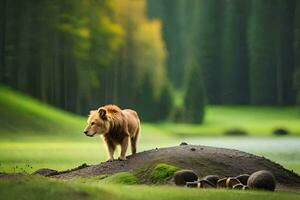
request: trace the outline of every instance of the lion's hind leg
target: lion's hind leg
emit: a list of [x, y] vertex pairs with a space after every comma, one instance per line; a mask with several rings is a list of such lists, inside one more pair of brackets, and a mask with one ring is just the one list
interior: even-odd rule
[[137, 144], [139, 137], [140, 132], [140, 128], [138, 128], [135, 135], [131, 138], [131, 148], [132, 154], [135, 154], [137, 150]]

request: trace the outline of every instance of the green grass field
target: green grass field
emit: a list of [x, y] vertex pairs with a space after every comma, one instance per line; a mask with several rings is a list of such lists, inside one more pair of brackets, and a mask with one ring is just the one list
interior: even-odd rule
[[[204, 124], [200, 125], [180, 124], [164, 122], [155, 124], [147, 123], [142, 123], [143, 135], [157, 133], [157, 135], [186, 136], [223, 136], [225, 131], [232, 129], [241, 129], [247, 132], [249, 136], [268, 136], [272, 135], [272, 131], [277, 128], [283, 128], [289, 131], [291, 135], [300, 136], [300, 115], [294, 107], [256, 107], [242, 106], [238, 107], [234, 106], [229, 107], [223, 106], [208, 106], [206, 110], [206, 116]], [[17, 140], [37, 138], [47, 135], [48, 137], [59, 138], [77, 139], [81, 140], [82, 132], [86, 122], [86, 118], [77, 116], [57, 109], [53, 107], [44, 104], [20, 93], [9, 90], [8, 88], [0, 87], [0, 122], [0, 137], [3, 139], [10, 139]]]
[[20, 199], [20, 195], [24, 199], [87, 199], [128, 200], [137, 200], [141, 199], [150, 200], [154, 199], [161, 200], [167, 200], [171, 199], [176, 200], [188, 200], [198, 199], [209, 200], [213, 199], [216, 200], [230, 199], [253, 200], [251, 199], [262, 200], [268, 199], [275, 200], [280, 200], [285, 199], [294, 200], [299, 199], [300, 195], [296, 193], [286, 192], [277, 192], [247, 191], [219, 190], [180, 188], [161, 186], [139, 186], [125, 185], [103, 184], [100, 183], [86, 184], [75, 182], [63, 182], [51, 180], [44, 178], [34, 177], [36, 178], [28, 177], [19, 178], [10, 180], [0, 180], [0, 192], [1, 196], [0, 199]]
[[[95, 164], [106, 160], [106, 151], [99, 137], [90, 138], [85, 136], [82, 131], [86, 123], [86, 118], [67, 113], [42, 103], [22, 94], [0, 86], [0, 172], [23, 172], [30, 173], [40, 168], [50, 168], [62, 170], [78, 166], [84, 163]], [[217, 136], [218, 140], [226, 141], [229, 137], [223, 135], [224, 131], [234, 128], [240, 128], [246, 130], [251, 138], [273, 138], [272, 129], [279, 127], [286, 128], [296, 140], [300, 134], [300, 119], [295, 108], [269, 108], [263, 107], [259, 108], [245, 107], [215, 107], [208, 107], [206, 120], [203, 125], [194, 125], [167, 123], [156, 124], [148, 123], [142, 123], [142, 136], [140, 140], [139, 151], [145, 150], [157, 147], [165, 147], [178, 144], [189, 137], [191, 141], [197, 141], [197, 144], [206, 144], [203, 139], [209, 137], [210, 142], [216, 139], [209, 136]], [[181, 189], [170, 187], [128, 186], [99, 184], [63, 183], [41, 178], [36, 178], [28, 180], [0, 180], [0, 189], [1, 197], [9, 197], [7, 199], [18, 199], [18, 195], [28, 191], [26, 197], [40, 199], [40, 195], [44, 195], [49, 198], [63, 197], [67, 199], [86, 198], [95, 199], [101, 197], [107, 199], [197, 199], [222, 199], [227, 198], [254, 199], [281, 199], [286, 198], [293, 199], [300, 198], [297, 194], [277, 192], [272, 194], [264, 192], [247, 192], [215, 190], [209, 190], [199, 191], [191, 189]], [[295, 171], [300, 174], [300, 151], [282, 152], [275, 149], [268, 151], [252, 151], [260, 155], [264, 155]], [[8, 195], [8, 187], [12, 191]]]
[[272, 135], [273, 130], [279, 128], [283, 128], [289, 131], [291, 135], [295, 135], [300, 136], [300, 117], [299, 113], [296, 108], [288, 107], [262, 107], [240, 106], [207, 106], [205, 121], [203, 125], [178, 124], [170, 123], [162, 123], [158, 126], [168, 133], [180, 135], [203, 136], [218, 136], [223, 135], [225, 131], [233, 129], [239, 129], [243, 130], [247, 132], [249, 136], [268, 136]]

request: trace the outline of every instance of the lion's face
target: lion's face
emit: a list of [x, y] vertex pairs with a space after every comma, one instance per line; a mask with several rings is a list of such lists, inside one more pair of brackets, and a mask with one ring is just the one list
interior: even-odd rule
[[107, 113], [105, 109], [103, 108], [99, 108], [98, 110], [94, 110], [90, 111], [90, 113], [89, 117], [87, 121], [87, 125], [84, 131], [85, 135], [91, 137], [92, 137], [97, 134], [106, 134], [109, 130], [110, 125], [107, 117]]

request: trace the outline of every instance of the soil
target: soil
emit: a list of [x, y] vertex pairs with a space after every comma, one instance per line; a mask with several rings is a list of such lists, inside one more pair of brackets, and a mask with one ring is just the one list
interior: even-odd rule
[[[293, 172], [284, 168], [280, 165], [265, 158], [251, 154], [236, 150], [222, 148], [218, 148], [206, 146], [190, 145], [182, 145], [174, 147], [155, 149], [138, 153], [134, 155], [128, 156], [126, 161], [120, 161], [116, 160], [112, 162], [105, 162], [95, 165], [90, 166], [85, 164], [76, 168], [70, 170], [62, 171], [49, 175], [50, 177], [67, 180], [76, 177], [91, 177], [103, 174], [113, 174], [119, 172], [133, 172], [141, 179], [140, 183], [147, 184], [151, 184], [149, 177], [142, 173], [149, 174], [149, 170], [153, 169], [157, 163], [166, 163], [184, 169], [194, 170], [196, 174], [200, 177], [206, 176], [212, 174], [216, 174], [222, 177], [236, 176], [242, 174], [250, 174], [259, 170], [268, 170], [272, 172], [276, 178], [277, 184], [276, 188], [280, 190], [300, 191], [300, 176]], [[168, 180], [167, 184], [173, 184], [173, 180]]]

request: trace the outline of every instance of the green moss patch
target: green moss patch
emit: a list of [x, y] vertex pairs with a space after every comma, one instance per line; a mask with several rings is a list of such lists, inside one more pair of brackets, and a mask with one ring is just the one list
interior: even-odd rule
[[110, 176], [102, 180], [103, 183], [118, 184], [123, 184], [130, 185], [137, 184], [137, 177], [131, 173], [127, 172], [121, 172]]
[[151, 180], [154, 182], [161, 182], [165, 180], [166, 179], [170, 178], [179, 168], [168, 164], [162, 163], [160, 163], [156, 165], [152, 171], [151, 176]]

